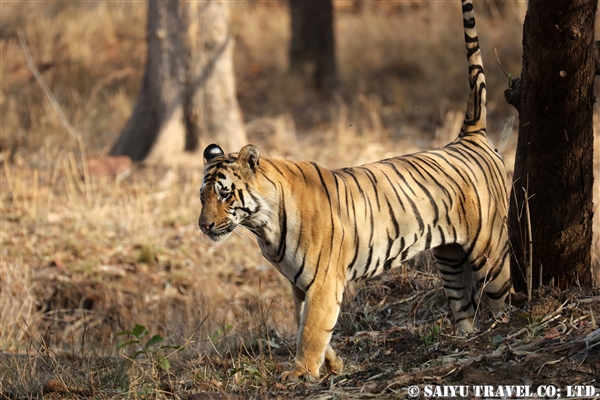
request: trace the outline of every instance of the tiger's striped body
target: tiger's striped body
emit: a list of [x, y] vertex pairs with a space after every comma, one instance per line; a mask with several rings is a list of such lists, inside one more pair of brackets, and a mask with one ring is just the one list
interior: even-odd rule
[[470, 0], [462, 0], [469, 66], [470, 95], [464, 124], [457, 139], [443, 148], [387, 159], [357, 167], [330, 170], [311, 162], [295, 162], [281, 159], [260, 157], [257, 148], [249, 144], [238, 153], [226, 155], [214, 144], [204, 151], [207, 162], [201, 194], [203, 207], [199, 220], [200, 229], [214, 240], [222, 240], [239, 225], [248, 227], [256, 236], [264, 256], [291, 282], [299, 328], [297, 357], [293, 369], [283, 378], [318, 377], [320, 366], [325, 362], [331, 372], [340, 372], [343, 363], [328, 344], [338, 316], [345, 286], [348, 281], [368, 278], [399, 265], [423, 250], [432, 249], [440, 271], [446, 295], [460, 334], [473, 332], [476, 306], [476, 282], [480, 283], [492, 309], [500, 310], [510, 287], [508, 259], [507, 206], [504, 163], [487, 139], [485, 121], [485, 81]]

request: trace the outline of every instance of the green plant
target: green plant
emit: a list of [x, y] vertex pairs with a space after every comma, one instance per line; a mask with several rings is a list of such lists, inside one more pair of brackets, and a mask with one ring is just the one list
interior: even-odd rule
[[232, 368], [229, 372], [230, 376], [233, 377], [237, 384], [241, 386], [242, 385], [249, 381], [257, 384], [261, 384], [266, 386], [268, 384], [268, 380], [264, 373], [259, 369], [259, 367], [249, 360], [248, 362], [242, 362], [240, 366], [236, 368]]
[[217, 341], [217, 339], [233, 329], [232, 325], [227, 324], [222, 328], [224, 329], [219, 329], [215, 330], [212, 334], [209, 335], [210, 340], [213, 342]]
[[440, 329], [439, 326], [435, 325], [429, 332], [429, 333], [425, 334], [421, 337], [423, 342], [426, 346], [430, 346], [434, 344], [438, 341]]
[[173, 345], [158, 345], [164, 341], [164, 338], [158, 334], [151, 336], [143, 345], [141, 339], [144, 337], [149, 335], [149, 331], [142, 325], [137, 324], [129, 331], [121, 331], [116, 335], [120, 336], [124, 335], [133, 336], [133, 338], [126, 340], [117, 342], [117, 351], [118, 351], [126, 346], [138, 345], [139, 349], [132, 352], [127, 357], [132, 360], [142, 354], [152, 361], [153, 366], [156, 366], [163, 370], [167, 370], [170, 368], [169, 355], [165, 356], [162, 353], [163, 350], [170, 349], [178, 350], [184, 347], [183, 346]]
[[153, 246], [146, 244], [140, 247], [137, 257], [137, 261], [141, 263], [150, 264], [156, 261], [156, 250]]

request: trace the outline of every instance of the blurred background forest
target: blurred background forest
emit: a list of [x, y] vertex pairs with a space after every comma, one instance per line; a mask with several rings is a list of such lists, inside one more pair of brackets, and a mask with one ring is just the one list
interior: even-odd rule
[[[335, 31], [341, 94], [332, 101], [326, 101], [314, 91], [310, 82], [292, 78], [287, 74], [290, 25], [287, 3], [282, 1], [231, 2], [231, 25], [235, 39], [234, 61], [239, 101], [250, 138], [254, 140], [273, 132], [268, 120], [282, 118], [300, 135], [327, 131], [344, 123], [343, 127], [360, 135], [375, 132], [381, 136], [397, 139], [410, 138], [430, 141], [455, 111], [463, 111], [465, 98], [465, 57], [461, 40], [460, 10], [446, 2], [405, 1], [401, 2], [335, 1]], [[2, 149], [13, 158], [27, 157], [44, 148], [67, 150], [74, 144], [52, 110], [25, 62], [17, 37], [17, 29], [22, 29], [35, 62], [71, 123], [83, 136], [90, 155], [105, 154], [129, 116], [141, 83], [146, 53], [146, 4], [137, 2], [7, 2], [2, 5], [3, 102]], [[521, 58], [521, 32], [526, 3], [486, 1], [479, 8], [479, 21], [489, 84], [489, 104], [492, 132], [500, 132], [508, 116], [516, 114], [502, 98], [508, 82], [496, 61], [496, 50], [505, 70], [515, 76], [519, 75]]]
[[[117, 332], [139, 323], [176, 344], [189, 340], [201, 351], [222, 343], [240, 343], [255, 337], [284, 336], [294, 332], [291, 299], [286, 280], [262, 258], [250, 235], [241, 234], [224, 243], [211, 243], [198, 232], [196, 222], [201, 206], [197, 195], [202, 177], [202, 160], [189, 158], [163, 165], [136, 165], [116, 178], [89, 177], [86, 170], [87, 160], [106, 155], [131, 114], [141, 84], [146, 56], [146, 2], [54, 2], [2, 1], [1, 6], [0, 46], [1, 62], [1, 173], [0, 350], [23, 351], [41, 345], [59, 351], [76, 348], [83, 353], [114, 354]], [[288, 75], [289, 13], [286, 1], [255, 1], [229, 2], [235, 44], [234, 55], [237, 95], [249, 141], [266, 155], [315, 160], [330, 168], [353, 165], [445, 144], [456, 137], [464, 114], [468, 89], [461, 11], [457, 1], [334, 1], [336, 50], [340, 86], [337, 94], [329, 98], [316, 91], [310, 79]], [[488, 85], [488, 116], [490, 136], [503, 153], [510, 173], [514, 160], [516, 112], [502, 96], [509, 80], [498, 63], [515, 78], [520, 72], [522, 30], [526, 1], [506, 2], [489, 0], [476, 2], [478, 29]], [[17, 34], [21, 29], [35, 63], [68, 120], [83, 139], [83, 145], [74, 140], [47, 99], [26, 62]], [[596, 205], [593, 262], [598, 265], [600, 224]], [[599, 130], [598, 105], [594, 105], [596, 137]], [[596, 204], [600, 201], [596, 185]]]

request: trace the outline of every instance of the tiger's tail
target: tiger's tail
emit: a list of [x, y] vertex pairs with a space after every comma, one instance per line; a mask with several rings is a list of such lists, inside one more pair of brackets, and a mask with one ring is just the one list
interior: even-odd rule
[[463, 21], [465, 40], [467, 52], [470, 90], [467, 108], [465, 118], [461, 130], [461, 137], [468, 133], [478, 132], [486, 136], [486, 88], [485, 77], [479, 43], [477, 33], [472, 0], [462, 0]]

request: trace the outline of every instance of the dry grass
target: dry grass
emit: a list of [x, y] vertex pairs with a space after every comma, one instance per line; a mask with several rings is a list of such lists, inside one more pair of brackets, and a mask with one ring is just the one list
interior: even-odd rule
[[[0, 51], [2, 55], [0, 219], [0, 398], [33, 398], [49, 392], [72, 397], [130, 397], [211, 390], [235, 392], [258, 398], [292, 393], [309, 396], [313, 392], [287, 392], [275, 383], [295, 352], [292, 304], [287, 282], [262, 257], [252, 238], [243, 232], [223, 243], [212, 243], [198, 233], [195, 222], [199, 213], [198, 191], [202, 172], [198, 160], [187, 165], [137, 166], [122, 180], [83, 179], [85, 158], [48, 103], [25, 62], [16, 34], [21, 28], [36, 63], [72, 125], [82, 134], [87, 156], [104, 155], [129, 116], [139, 87], [145, 55], [145, 6], [131, 2], [1, 2]], [[307, 84], [286, 76], [287, 11], [281, 3], [232, 3], [238, 93], [249, 137], [265, 154], [316, 160], [330, 167], [352, 165], [442, 144], [454, 138], [463, 113], [467, 81], [459, 10], [444, 3], [366, 3], [359, 14], [340, 9], [336, 22], [340, 73], [344, 90], [334, 101], [324, 102]], [[439, 326], [448, 335], [450, 326], [438, 279], [425, 261], [383, 278], [346, 307], [335, 339], [350, 362], [346, 388], [367, 374], [391, 373], [377, 370], [382, 332], [390, 333], [390, 340], [417, 346]], [[518, 73], [523, 3], [509, 3], [502, 9], [482, 10], [479, 21], [489, 84], [489, 107], [493, 132], [500, 132], [508, 116], [515, 114], [502, 100], [506, 80], [495, 63], [494, 47], [508, 72]], [[186, 344], [185, 350], [173, 354], [169, 371], [156, 369], [151, 355], [128, 362], [116, 348], [120, 330], [131, 329], [136, 322], [165, 337], [165, 344]], [[429, 361], [430, 348], [414, 358], [395, 347], [392, 354], [405, 360], [395, 366], [406, 370]], [[516, 138], [514, 131], [504, 150], [507, 165], [511, 166]], [[599, 265], [600, 239], [594, 236], [594, 262]], [[595, 232], [600, 232], [600, 211], [596, 207]], [[600, 162], [595, 163], [596, 176], [600, 176]]]

